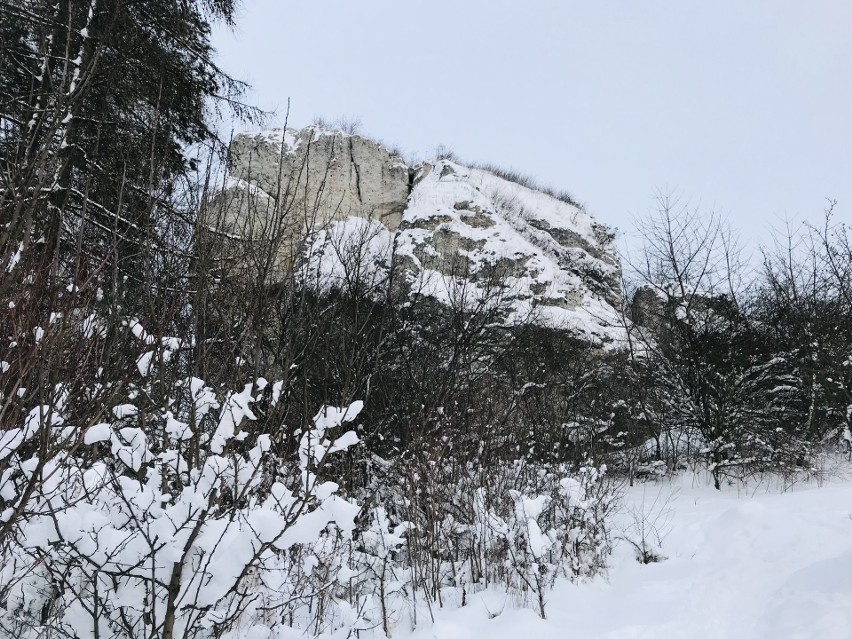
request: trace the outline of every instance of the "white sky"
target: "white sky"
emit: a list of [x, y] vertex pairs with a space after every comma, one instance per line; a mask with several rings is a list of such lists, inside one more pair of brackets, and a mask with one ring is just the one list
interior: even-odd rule
[[249, 101], [278, 113], [270, 125], [282, 124], [288, 98], [292, 99], [290, 125], [303, 127], [316, 117], [360, 119], [363, 132], [425, 159], [443, 144], [465, 160], [488, 161], [519, 170], [547, 184], [569, 190], [597, 219], [630, 234], [634, 217], [652, 211], [655, 191], [668, 188], [702, 209], [723, 211], [751, 244], [767, 239], [769, 229], [788, 221], [819, 220], [827, 197], [839, 200], [837, 216], [852, 223], [852, 0], [514, 0], [301, 0], [244, 0], [236, 32], [216, 31], [213, 40], [226, 71], [253, 84]]

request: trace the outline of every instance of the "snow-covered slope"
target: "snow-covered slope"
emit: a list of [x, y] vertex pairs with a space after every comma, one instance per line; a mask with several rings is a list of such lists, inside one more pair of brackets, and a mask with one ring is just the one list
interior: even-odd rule
[[410, 258], [411, 272], [432, 281], [436, 296], [447, 295], [440, 283], [452, 274], [470, 277], [481, 286], [488, 286], [495, 277], [514, 300], [517, 317], [575, 329], [590, 335], [604, 336], [616, 334], [619, 321], [614, 309], [618, 305], [619, 265], [606, 230], [580, 208], [543, 193], [501, 178], [485, 170], [467, 167], [447, 160], [420, 168], [400, 226], [399, 253]]
[[287, 217], [286, 232], [296, 237], [309, 236], [312, 260], [325, 281], [344, 276], [352, 258], [359, 261], [359, 268], [401, 267], [410, 292], [430, 296], [446, 303], [457, 303], [461, 291], [466, 298], [499, 297], [511, 308], [511, 320], [536, 322], [568, 329], [589, 338], [611, 343], [621, 338], [620, 322], [616, 310], [620, 301], [620, 267], [610, 232], [577, 205], [488, 170], [469, 167], [447, 159], [411, 167], [384, 146], [363, 137], [312, 127], [299, 131], [273, 131], [237, 136], [231, 147], [230, 179], [224, 189], [234, 203], [216, 228], [231, 235], [257, 237], [257, 229], [274, 227], [269, 218]]
[[721, 494], [708, 486], [693, 487], [689, 476], [672, 483], [648, 484], [630, 489], [621, 518], [622, 536], [636, 538], [633, 513], [646, 513], [664, 535], [661, 551], [668, 559], [645, 566], [635, 561], [631, 544], [619, 540], [609, 576], [589, 584], [560, 583], [547, 597], [548, 620], [541, 620], [531, 608], [521, 608], [503, 593], [487, 592], [473, 596], [465, 608], [437, 611], [435, 625], [414, 631], [415, 639], [458, 639], [477, 636], [504, 639], [530, 635], [540, 639], [775, 639], [849, 639], [852, 635], [852, 484], [844, 483], [818, 488], [814, 485], [789, 492], [765, 491], [765, 487], [742, 492], [728, 486]]

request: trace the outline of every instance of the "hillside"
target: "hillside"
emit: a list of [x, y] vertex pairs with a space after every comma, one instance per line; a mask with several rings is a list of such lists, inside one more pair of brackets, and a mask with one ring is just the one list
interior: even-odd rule
[[620, 267], [611, 232], [570, 199], [545, 192], [509, 173], [467, 166], [447, 158], [412, 166], [380, 144], [363, 137], [315, 127], [300, 130], [279, 130], [238, 135], [231, 144], [230, 175], [219, 198], [226, 202], [227, 214], [210, 226], [232, 237], [257, 237], [278, 228], [292, 245], [307, 237], [314, 276], [330, 285], [344, 276], [353, 254], [359, 257], [358, 269], [374, 270], [379, 277], [385, 277], [391, 264], [400, 269], [411, 293], [430, 296], [446, 304], [472, 303], [497, 293], [510, 307], [510, 321], [539, 323], [568, 330], [597, 341], [610, 342], [619, 338]]
[[[706, 12], [694, 15], [713, 51], [704, 63], [693, 55], [694, 34], [657, 19], [662, 39], [609, 10], [600, 23], [482, 7], [354, 3], [276, 16], [275, 3], [251, 3], [270, 33], [242, 32], [238, 0], [26, 2], [0, 4], [0, 639], [542, 639], [850, 639], [852, 626], [852, 227], [831, 191], [833, 178], [794, 181], [823, 215], [774, 233], [758, 247], [720, 209], [759, 220], [779, 201], [780, 159], [835, 158], [828, 147], [795, 146], [810, 135], [795, 121], [763, 131], [792, 144], [784, 157], [752, 135], [767, 111], [743, 85], [780, 99], [755, 52], [782, 63], [781, 84], [807, 99], [827, 94], [803, 89], [789, 62], [748, 34], [749, 52], [730, 58], [748, 73], [742, 86], [707, 81], [735, 38], [709, 31]], [[251, 102], [273, 104], [226, 70], [213, 35], [224, 30], [238, 36], [243, 68], [292, 93], [299, 116], [325, 109], [354, 113], [421, 154], [433, 141], [448, 140], [484, 161], [491, 154], [579, 190], [582, 200], [495, 164], [465, 162], [446, 150], [423, 162], [358, 133], [356, 124], [245, 132], [223, 144], [223, 126], [254, 127], [274, 116]], [[689, 46], [668, 66], [641, 57], [677, 31]], [[637, 229], [622, 270], [611, 222]], [[431, 39], [396, 56], [390, 33]], [[644, 195], [668, 180], [704, 190], [693, 195], [661, 188], [649, 204]], [[640, 110], [643, 94], [666, 126], [655, 134]], [[732, 21], [725, 7], [726, 23], [779, 26], [750, 14]], [[749, 143], [739, 165], [725, 136]], [[725, 204], [725, 179], [736, 181], [742, 196]], [[692, 204], [694, 196], [723, 202], [711, 211]], [[742, 136], [731, 116], [743, 106], [747, 132]], [[580, 42], [585, 34], [609, 50], [606, 55]], [[660, 78], [676, 92], [654, 90], [647, 78]], [[606, 71], [607, 54], [630, 79]], [[288, 55], [270, 55], [268, 45], [288, 44]], [[830, 119], [810, 118], [838, 138]], [[700, 142], [716, 122], [714, 145]]]

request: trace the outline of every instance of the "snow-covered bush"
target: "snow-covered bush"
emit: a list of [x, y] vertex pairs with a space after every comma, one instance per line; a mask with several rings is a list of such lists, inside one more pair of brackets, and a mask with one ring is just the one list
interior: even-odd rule
[[[273, 393], [275, 385], [248, 384], [240, 391], [219, 395], [197, 378], [177, 382], [174, 394], [186, 399], [141, 415], [139, 394], [112, 408], [110, 420], [82, 427], [66, 422], [60, 401], [48, 416], [37, 406], [20, 427], [3, 434], [3, 461], [9, 462], [3, 475], [4, 518], [17, 517], [4, 541], [0, 582], [0, 623], [7, 636], [30, 637], [272, 637], [283, 623], [309, 628], [319, 633], [339, 624], [357, 625], [357, 615], [316, 609], [315, 605], [336, 606], [334, 598], [318, 596], [336, 585], [342, 563], [333, 559], [352, 534], [358, 506], [338, 495], [338, 485], [317, 477], [328, 457], [358, 442], [353, 430], [334, 437], [332, 431], [358, 417], [360, 401], [344, 408], [324, 408], [314, 417], [313, 428], [302, 434], [293, 455], [283, 457], [272, 450], [270, 434], [253, 428], [252, 404], [264, 393]], [[40, 466], [37, 451], [24, 452], [33, 437], [63, 440], [67, 452]], [[41, 475], [37, 483], [27, 481], [35, 471]]]
[[[380, 510], [382, 558], [400, 546], [400, 531], [404, 531], [404, 549], [409, 562], [408, 570], [393, 574], [394, 592], [402, 588], [412, 593], [410, 603], [417, 603], [416, 591], [422, 601], [440, 606], [449, 602], [464, 606], [468, 595], [493, 586], [514, 594], [521, 605], [532, 604], [544, 617], [547, 592], [557, 578], [583, 579], [603, 572], [611, 548], [607, 516], [615, 501], [615, 485], [605, 479], [605, 467], [596, 467], [590, 463], [576, 470], [564, 465], [546, 466], [517, 462], [482, 468], [449, 460], [391, 469], [377, 493], [384, 507]], [[420, 611], [411, 609], [413, 622]]]

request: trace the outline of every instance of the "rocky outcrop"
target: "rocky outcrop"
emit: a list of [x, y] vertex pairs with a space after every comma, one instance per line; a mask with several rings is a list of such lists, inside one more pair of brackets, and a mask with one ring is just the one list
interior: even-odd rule
[[652, 334], [659, 334], [666, 314], [667, 297], [658, 290], [650, 286], [645, 285], [640, 287], [636, 290], [630, 303], [630, 311], [631, 321], [638, 326], [650, 329]]
[[410, 186], [409, 169], [402, 160], [378, 143], [360, 136], [312, 127], [298, 131], [277, 130], [256, 134], [237, 135], [229, 148], [229, 167], [232, 177], [261, 189], [265, 193], [280, 200], [283, 208], [294, 210], [307, 225], [322, 225], [333, 219], [340, 219], [352, 215], [377, 219], [391, 229], [398, 227], [409, 196]]
[[219, 206], [209, 207], [218, 214], [207, 223], [217, 234], [239, 241], [275, 238], [281, 245], [278, 263], [282, 273], [293, 265], [294, 247], [322, 273], [334, 277], [359, 243], [369, 249], [356, 252], [375, 269], [401, 269], [409, 289], [449, 303], [460, 282], [468, 282], [474, 290], [486, 291], [498, 285], [515, 310], [515, 317], [563, 326], [604, 341], [618, 338], [621, 323], [615, 310], [620, 304], [620, 267], [610, 231], [572, 201], [560, 199], [486, 170], [444, 160], [412, 167], [382, 145], [360, 136], [312, 127], [300, 131], [282, 130], [236, 136], [230, 148], [230, 177], [217, 197]]

